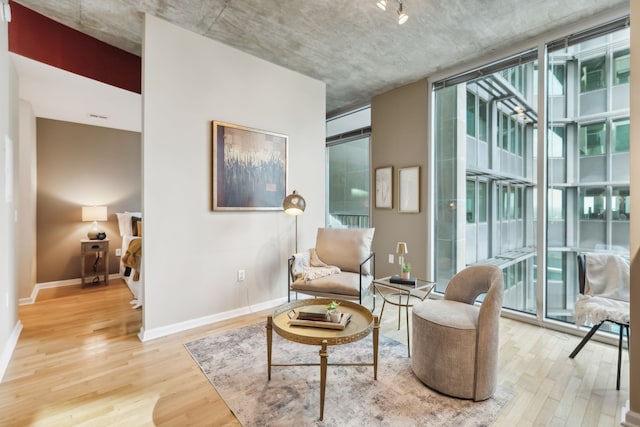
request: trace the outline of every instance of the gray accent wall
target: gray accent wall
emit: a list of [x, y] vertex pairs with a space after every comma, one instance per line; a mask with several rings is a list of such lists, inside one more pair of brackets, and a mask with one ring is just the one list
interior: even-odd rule
[[37, 284], [75, 279], [80, 278], [80, 240], [88, 238], [86, 234], [91, 224], [81, 220], [81, 207], [91, 205], [106, 205], [108, 209], [108, 221], [100, 224], [110, 242], [109, 249], [110, 255], [109, 272], [116, 275], [119, 271], [119, 258], [115, 256], [115, 249], [122, 247], [115, 212], [141, 211], [141, 133], [39, 118], [36, 123], [37, 145], [37, 208], [36, 212], [37, 270]]
[[[381, 277], [400, 273], [400, 268], [395, 250], [397, 241], [407, 242], [409, 252], [405, 257], [405, 261], [412, 264], [412, 276], [427, 279], [427, 266], [429, 242], [432, 237], [427, 234], [428, 148], [428, 106], [429, 88], [426, 78], [419, 81], [385, 93], [373, 98], [371, 108], [372, 135], [371, 140], [371, 170], [374, 177], [376, 168], [393, 165], [393, 209], [379, 209], [372, 205], [371, 226], [376, 228], [372, 249], [376, 252], [376, 276]], [[402, 167], [420, 166], [420, 213], [398, 213], [398, 173]], [[388, 254], [394, 254], [394, 265], [388, 262]], [[371, 186], [373, 194], [375, 185]]]

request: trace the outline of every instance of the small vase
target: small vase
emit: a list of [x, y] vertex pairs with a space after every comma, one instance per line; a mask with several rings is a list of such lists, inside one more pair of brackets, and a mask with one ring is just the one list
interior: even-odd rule
[[339, 323], [341, 318], [341, 312], [337, 311], [334, 311], [329, 313], [330, 321], [334, 323]]
[[410, 277], [410, 272], [401, 272], [400, 276], [402, 280], [408, 280]]

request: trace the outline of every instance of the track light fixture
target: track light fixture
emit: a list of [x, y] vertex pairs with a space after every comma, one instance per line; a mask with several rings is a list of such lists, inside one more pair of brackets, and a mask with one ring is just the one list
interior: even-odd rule
[[399, 6], [397, 10], [398, 18], [398, 24], [401, 25], [405, 23], [408, 19], [408, 15], [404, 13], [402, 1], [398, 0]]
[[[405, 23], [408, 19], [409, 17], [404, 11], [403, 0], [396, 0], [398, 4], [397, 12], [398, 18], [398, 24], [401, 25]], [[387, 7], [387, 0], [376, 0], [376, 6], [381, 9], [381, 10], [386, 11]]]

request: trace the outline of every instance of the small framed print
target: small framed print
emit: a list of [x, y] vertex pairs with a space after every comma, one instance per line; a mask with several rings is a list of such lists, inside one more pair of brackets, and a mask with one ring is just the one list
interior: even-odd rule
[[376, 168], [375, 171], [375, 208], [389, 209], [393, 209], [393, 167], [391, 166]]
[[420, 212], [420, 166], [414, 166], [399, 169], [399, 182], [398, 211], [402, 213], [416, 213]]

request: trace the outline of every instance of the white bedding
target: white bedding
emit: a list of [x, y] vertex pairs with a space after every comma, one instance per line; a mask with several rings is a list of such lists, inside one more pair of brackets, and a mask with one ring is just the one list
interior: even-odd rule
[[141, 212], [125, 212], [123, 213], [117, 213], [119, 229], [122, 239], [120, 268], [120, 275], [127, 285], [133, 294], [133, 298], [130, 302], [134, 308], [138, 308], [142, 306], [143, 302], [143, 288], [141, 279], [142, 275], [141, 271], [138, 280], [134, 280], [135, 273], [132, 269], [129, 276], [125, 276], [125, 272], [127, 267], [123, 265], [122, 258], [128, 249], [130, 242], [136, 239], [141, 239], [141, 237], [132, 235], [132, 217], [142, 217]]

